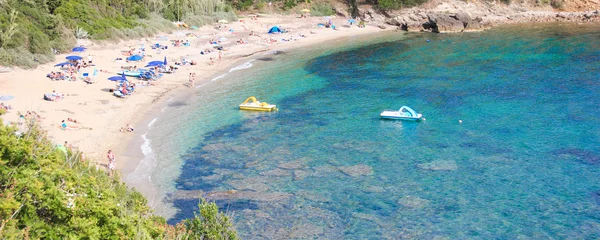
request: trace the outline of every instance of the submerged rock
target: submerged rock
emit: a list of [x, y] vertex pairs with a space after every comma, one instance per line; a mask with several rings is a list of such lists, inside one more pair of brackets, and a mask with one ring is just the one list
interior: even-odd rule
[[304, 168], [306, 167], [304, 163], [297, 161], [295, 162], [288, 162], [280, 163], [278, 166], [279, 168], [284, 169], [290, 170], [293, 169], [299, 169]]
[[367, 175], [371, 175], [373, 172], [373, 168], [367, 165], [359, 164], [361, 165], [348, 166], [344, 166], [338, 167], [338, 169], [348, 176], [355, 177]]
[[282, 169], [277, 168], [269, 171], [259, 173], [261, 174], [259, 175], [270, 176], [278, 176], [276, 177], [285, 176], [290, 176], [291, 174], [290, 172]]
[[578, 148], [562, 148], [551, 152], [553, 154], [560, 157], [565, 156], [571, 156], [577, 159], [581, 162], [588, 164], [600, 164], [600, 155], [594, 153], [594, 152]]
[[233, 180], [226, 182], [234, 188], [238, 190], [246, 190], [261, 191], [265, 191], [269, 190], [269, 186], [265, 183], [269, 180], [264, 177], [249, 177], [251, 178], [247, 178], [238, 180]]
[[299, 181], [304, 179], [308, 176], [310, 175], [307, 171], [299, 170], [295, 170], [293, 173], [293, 180], [295, 181]]
[[398, 203], [403, 206], [408, 208], [419, 209], [426, 207], [431, 202], [428, 200], [424, 199], [414, 196], [404, 196], [398, 200]]
[[592, 192], [592, 196], [595, 201], [599, 206], [600, 204], [600, 191], [598, 191], [593, 193]]
[[287, 193], [280, 193], [274, 192], [276, 193], [245, 191], [240, 191], [231, 190], [227, 191], [210, 192], [206, 194], [205, 198], [210, 201], [223, 200], [235, 199], [237, 200], [241, 199], [257, 201], [264, 201], [268, 202], [277, 201], [285, 201], [289, 199], [292, 195]]
[[173, 200], [180, 199], [185, 200], [190, 199], [194, 199], [202, 197], [204, 195], [204, 191], [200, 190], [179, 190], [169, 194], [169, 199]]
[[294, 239], [314, 239], [319, 238], [320, 235], [324, 233], [324, 228], [310, 223], [304, 223], [302, 224], [294, 224], [289, 233], [289, 238]]
[[418, 168], [425, 170], [438, 171], [451, 171], [455, 170], [459, 167], [458, 166], [454, 160], [439, 160], [431, 162], [428, 163], [418, 164]]

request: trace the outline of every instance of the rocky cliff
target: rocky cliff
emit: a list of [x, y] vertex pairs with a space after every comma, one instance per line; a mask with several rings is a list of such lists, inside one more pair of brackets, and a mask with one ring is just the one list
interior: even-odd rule
[[541, 5], [524, 0], [516, 1], [509, 5], [495, 1], [473, 0], [432, 0], [427, 3], [417, 7], [385, 12], [375, 10], [369, 7], [359, 8], [359, 18], [372, 24], [383, 25], [391, 25], [407, 31], [426, 31], [444, 33], [450, 33], [476, 31], [480, 31], [499, 24], [535, 22], [600, 22], [600, 0], [571, 0], [563, 2], [559, 10], [546, 5]]

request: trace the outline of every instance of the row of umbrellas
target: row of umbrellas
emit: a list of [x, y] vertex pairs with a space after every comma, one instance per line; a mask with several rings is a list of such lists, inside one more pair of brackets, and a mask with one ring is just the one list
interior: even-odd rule
[[[143, 59], [143, 56], [137, 55], [132, 55], [127, 58], [127, 60], [132, 61], [139, 61]], [[73, 55], [71, 56], [67, 56], [66, 59], [70, 61], [77, 61], [82, 59], [82, 57], [81, 56]], [[63, 64], [71, 64], [73, 63], [66, 62], [64, 63], [60, 63]], [[56, 66], [58, 66], [57, 64]]]

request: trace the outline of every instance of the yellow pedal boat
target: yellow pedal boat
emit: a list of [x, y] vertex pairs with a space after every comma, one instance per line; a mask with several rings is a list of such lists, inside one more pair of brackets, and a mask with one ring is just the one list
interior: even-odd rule
[[250, 96], [252, 97], [247, 98], [243, 103], [239, 105], [240, 110], [244, 110], [263, 111], [270, 111], [277, 110], [276, 105], [269, 104], [265, 102], [259, 102], [254, 96]]

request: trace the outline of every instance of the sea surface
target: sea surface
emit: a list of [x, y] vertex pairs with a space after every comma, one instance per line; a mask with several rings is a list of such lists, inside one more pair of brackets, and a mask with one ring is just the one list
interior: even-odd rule
[[[153, 206], [172, 223], [194, 216], [199, 195], [215, 202], [232, 217], [240, 236], [244, 239], [572, 239], [600, 239], [600, 25], [554, 25], [501, 27], [477, 33], [443, 34], [389, 32], [373, 36], [350, 37], [296, 50], [260, 53], [196, 89], [192, 96], [171, 99], [151, 123], [143, 136], [145, 157], [129, 178], [147, 178], [164, 196], [163, 202]], [[420, 122], [380, 120], [379, 113], [385, 109], [397, 109], [404, 105], [410, 106], [426, 118]], [[279, 107], [277, 112], [242, 112], [236, 107], [250, 95]]]

